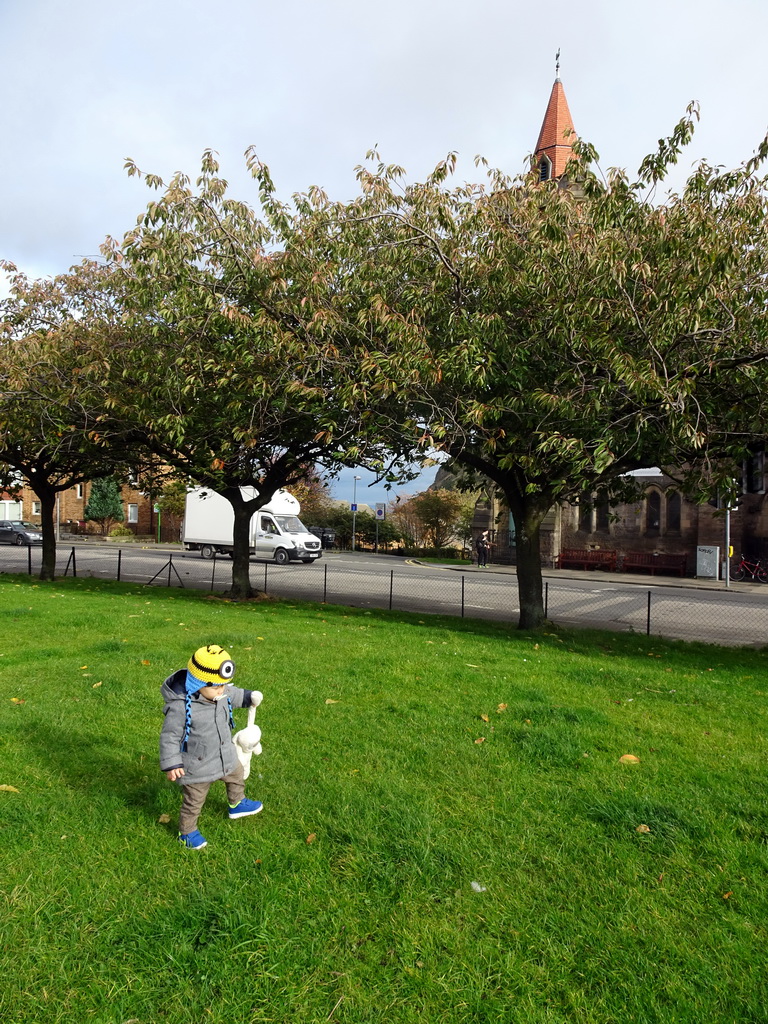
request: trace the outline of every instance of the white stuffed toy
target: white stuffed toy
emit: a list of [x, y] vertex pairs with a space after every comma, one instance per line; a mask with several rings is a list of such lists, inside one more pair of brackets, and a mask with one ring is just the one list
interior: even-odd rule
[[263, 697], [259, 691], [253, 691], [252, 698], [252, 703], [248, 711], [247, 727], [236, 732], [232, 738], [236, 749], [238, 758], [243, 767], [244, 780], [249, 777], [252, 754], [260, 755], [262, 751], [261, 740], [261, 730], [255, 723], [255, 717], [256, 707], [260, 704]]

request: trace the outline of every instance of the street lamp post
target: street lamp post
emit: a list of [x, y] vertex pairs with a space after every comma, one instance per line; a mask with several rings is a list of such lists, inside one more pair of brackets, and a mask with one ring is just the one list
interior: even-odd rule
[[353, 490], [352, 513], [352, 539], [351, 548], [354, 553], [355, 547], [355, 540], [356, 518], [357, 509], [356, 496], [356, 490], [357, 482], [362, 477], [356, 474], [353, 478]]

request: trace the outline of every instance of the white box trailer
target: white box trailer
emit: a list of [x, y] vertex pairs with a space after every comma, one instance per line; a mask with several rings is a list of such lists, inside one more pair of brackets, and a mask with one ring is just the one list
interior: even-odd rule
[[[297, 499], [286, 490], [278, 490], [270, 501], [253, 515], [250, 524], [249, 546], [251, 555], [283, 565], [291, 561], [301, 561], [308, 564], [322, 557], [321, 541], [307, 530], [299, 518], [300, 505]], [[221, 495], [209, 488], [195, 488], [187, 493], [183, 529], [183, 542], [186, 550], [199, 550], [202, 558], [213, 558], [215, 554], [231, 554], [233, 547], [234, 513], [231, 503]], [[245, 500], [249, 500], [259, 493], [254, 487], [243, 487], [241, 492]]]

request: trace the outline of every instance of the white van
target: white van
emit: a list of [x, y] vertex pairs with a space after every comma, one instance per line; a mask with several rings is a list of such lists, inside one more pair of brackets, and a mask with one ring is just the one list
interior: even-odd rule
[[[251, 555], [283, 565], [291, 561], [301, 561], [308, 564], [322, 557], [321, 540], [309, 532], [299, 518], [300, 504], [295, 497], [285, 490], [278, 490], [268, 504], [253, 514], [250, 525], [249, 547]], [[202, 558], [213, 558], [214, 554], [231, 554], [233, 547], [234, 510], [226, 498], [208, 488], [195, 488], [187, 493], [183, 530], [183, 542], [186, 550], [199, 550]], [[246, 501], [259, 494], [255, 488], [243, 487], [240, 491]]]

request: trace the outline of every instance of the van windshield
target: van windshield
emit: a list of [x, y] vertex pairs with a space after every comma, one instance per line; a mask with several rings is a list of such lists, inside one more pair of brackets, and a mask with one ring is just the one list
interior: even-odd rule
[[309, 532], [300, 519], [296, 516], [281, 516], [279, 515], [275, 517], [281, 529], [284, 533], [291, 533], [296, 534]]

